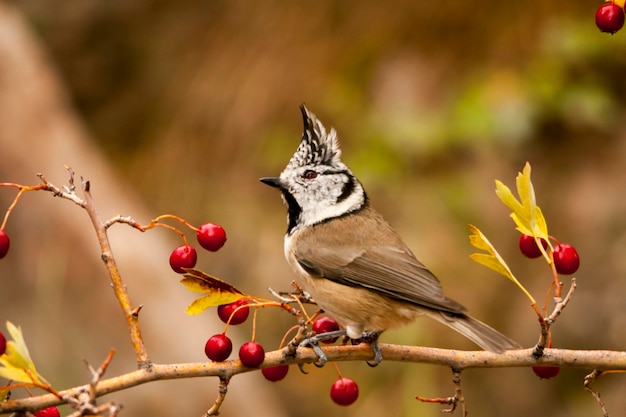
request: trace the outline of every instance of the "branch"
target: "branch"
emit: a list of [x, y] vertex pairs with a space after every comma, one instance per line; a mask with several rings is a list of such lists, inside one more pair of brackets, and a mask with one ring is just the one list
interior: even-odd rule
[[131, 340], [136, 356], [136, 358], [139, 368], [150, 366], [150, 361], [145, 347], [143, 341], [138, 321], [138, 312], [140, 308], [133, 308], [131, 302], [115, 261], [104, 223], [100, 219], [94, 204], [90, 191], [90, 184], [88, 180], [83, 183], [83, 190], [85, 198], [85, 208], [93, 224], [101, 250], [101, 257], [109, 274], [113, 289], [125, 316], [126, 322], [129, 329]]
[[[539, 365], [602, 370], [626, 370], [626, 351], [546, 349], [540, 358], [533, 357], [533, 348], [505, 352], [501, 354], [483, 351], [466, 351], [386, 344], [379, 344], [385, 361], [429, 364], [449, 367], [457, 371], [472, 368], [530, 367]], [[149, 368], [142, 368], [125, 374], [100, 381], [94, 390], [97, 397], [154, 381], [201, 377], [210, 377], [229, 378], [238, 374], [254, 371], [259, 369], [244, 367], [238, 359], [218, 363], [212, 362], [173, 364], [164, 365], [154, 364]], [[52, 394], [46, 394], [36, 397], [0, 402], [0, 414], [4, 413], [27, 410], [32, 411], [63, 403], [58, 397]], [[332, 346], [322, 348], [330, 361], [365, 361], [373, 359], [373, 353], [369, 344], [362, 344], [353, 346]], [[317, 362], [318, 358], [312, 349], [302, 348], [298, 349], [295, 356], [287, 356], [287, 348], [267, 353], [261, 368], [287, 364], [304, 364]], [[83, 385], [58, 392], [64, 398], [75, 397], [90, 386]]]
[[36, 174], [42, 183], [35, 186], [28, 186], [12, 183], [0, 183], [0, 185], [18, 189], [19, 191], [13, 202], [7, 210], [0, 226], [0, 230], [4, 229], [10, 214], [14, 209], [23, 194], [30, 191], [49, 191], [53, 196], [69, 200], [87, 211], [96, 233], [101, 250], [101, 256], [109, 275], [115, 295], [123, 311], [129, 330], [131, 340], [136, 356], [137, 363], [139, 368], [150, 366], [150, 361], [142, 338], [138, 320], [138, 314], [141, 306], [134, 308], [130, 301], [126, 287], [123, 282], [113, 255], [106, 228], [110, 226], [109, 222], [103, 223], [100, 219], [94, 204], [90, 191], [90, 182], [82, 180], [82, 188], [84, 195], [84, 200], [76, 194], [75, 175], [73, 170], [66, 166], [69, 176], [68, 186], [58, 187], [49, 182], [43, 174]]

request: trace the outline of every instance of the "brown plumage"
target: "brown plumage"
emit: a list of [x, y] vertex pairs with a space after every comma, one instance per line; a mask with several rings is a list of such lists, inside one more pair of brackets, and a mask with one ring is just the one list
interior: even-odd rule
[[517, 343], [481, 322], [467, 315], [465, 307], [444, 295], [439, 281], [414, 255], [391, 226], [371, 206], [367, 205], [361, 210], [339, 218], [296, 231], [290, 240], [291, 244], [286, 251], [289, 263], [298, 274], [299, 281], [313, 295], [319, 306], [346, 328], [350, 337], [357, 338], [365, 331], [382, 331], [407, 324], [420, 315], [426, 315], [454, 329], [486, 350], [497, 352], [520, 347]]
[[288, 229], [285, 239], [285, 255], [303, 288], [311, 294], [320, 307], [343, 326], [350, 338], [357, 339], [366, 331], [380, 333], [385, 330], [407, 324], [420, 315], [426, 315], [455, 330], [485, 349], [496, 352], [520, 347], [517, 343], [483, 323], [467, 315], [466, 310], [461, 304], [445, 296], [438, 280], [415, 256], [392, 227], [370, 205], [362, 185], [342, 161], [336, 133], [332, 128], [329, 134], [315, 116], [302, 106], [305, 129], [300, 146], [279, 178], [261, 178], [264, 183], [280, 189], [288, 208]]

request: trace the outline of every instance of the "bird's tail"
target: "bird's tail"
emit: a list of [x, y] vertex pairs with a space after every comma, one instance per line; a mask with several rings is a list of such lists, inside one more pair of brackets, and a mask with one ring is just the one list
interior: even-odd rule
[[484, 323], [465, 314], [457, 314], [442, 312], [433, 312], [429, 316], [451, 328], [471, 340], [485, 350], [498, 353], [508, 350], [520, 349], [521, 347], [518, 343], [489, 326]]

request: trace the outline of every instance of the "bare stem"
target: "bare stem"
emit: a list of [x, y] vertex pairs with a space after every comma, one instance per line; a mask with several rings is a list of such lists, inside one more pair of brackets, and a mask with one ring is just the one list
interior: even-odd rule
[[540, 337], [534, 349], [533, 354], [536, 357], [541, 357], [544, 353], [544, 349], [549, 346], [550, 338], [550, 329], [560, 315], [571, 299], [576, 288], [576, 279], [572, 277], [570, 288], [565, 298], [563, 299], [555, 296], [555, 306], [552, 312], [548, 317], [540, 318], [540, 327], [541, 325]]
[[0, 186], [6, 186], [17, 188], [19, 192], [4, 216], [0, 229], [4, 228], [10, 214], [23, 194], [28, 191], [48, 191], [54, 196], [69, 200], [86, 210], [94, 226], [101, 249], [101, 256], [109, 273], [114, 292], [123, 311], [130, 333], [131, 341], [136, 354], [137, 363], [139, 367], [150, 367], [150, 362], [143, 341], [138, 321], [138, 308], [133, 308], [113, 256], [112, 251], [106, 230], [108, 226], [101, 222], [93, 203], [93, 199], [89, 190], [90, 186], [89, 181], [83, 183], [84, 200], [77, 196], [74, 178], [74, 171], [66, 166], [69, 176], [68, 185], [59, 188], [48, 181], [43, 174], [37, 174], [42, 184], [34, 186], [28, 186], [11, 183], [0, 183]]
[[109, 274], [113, 289], [124, 314], [129, 331], [131, 340], [136, 356], [136, 358], [139, 368], [147, 368], [151, 366], [141, 333], [136, 310], [132, 305], [126, 287], [123, 282], [113, 255], [105, 226], [100, 219], [94, 204], [90, 189], [90, 184], [87, 180], [83, 185], [83, 190], [85, 198], [85, 208], [93, 224], [101, 250], [101, 257]]

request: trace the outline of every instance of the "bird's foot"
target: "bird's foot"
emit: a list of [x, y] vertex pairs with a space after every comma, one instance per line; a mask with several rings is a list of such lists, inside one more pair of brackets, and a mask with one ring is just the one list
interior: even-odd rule
[[376, 331], [371, 331], [369, 332], [364, 332], [360, 340], [361, 342], [368, 343], [371, 345], [374, 355], [374, 362], [367, 361], [366, 363], [371, 367], [375, 367], [379, 365], [383, 358], [378, 341], [379, 335], [380, 337], [380, 332]]
[[346, 331], [342, 329], [318, 334], [307, 338], [300, 343], [298, 347], [311, 347], [314, 351], [318, 358], [318, 362], [317, 366], [324, 366], [328, 359], [326, 355], [319, 345], [319, 343], [327, 340], [331, 340], [346, 335]]

